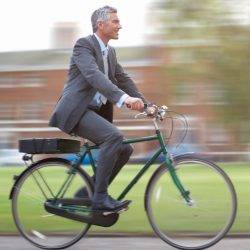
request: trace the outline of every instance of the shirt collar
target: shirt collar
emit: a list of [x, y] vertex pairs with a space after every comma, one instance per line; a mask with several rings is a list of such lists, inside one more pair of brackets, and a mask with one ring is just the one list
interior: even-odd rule
[[101, 37], [100, 39], [96, 33], [94, 33], [95, 36], [99, 43], [102, 53], [105, 51], [108, 51], [109, 47], [107, 44], [107, 48], [105, 45], [101, 39]]

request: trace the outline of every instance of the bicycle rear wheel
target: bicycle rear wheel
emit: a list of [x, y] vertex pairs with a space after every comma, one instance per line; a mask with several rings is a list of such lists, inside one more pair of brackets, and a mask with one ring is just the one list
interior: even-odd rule
[[[89, 224], [76, 221], [52, 214], [46, 211], [44, 205], [47, 200], [54, 199], [56, 195], [69, 175], [72, 167], [68, 161], [57, 158], [44, 160], [34, 164], [25, 171], [15, 185], [12, 198], [12, 212], [15, 223], [20, 233], [29, 241], [36, 246], [45, 249], [60, 249], [65, 248], [73, 244], [83, 237], [87, 232], [91, 224]], [[72, 178], [63, 197], [69, 199], [73, 198], [76, 191], [81, 187], [86, 187], [86, 193], [90, 199], [92, 195], [92, 187], [88, 175], [81, 169], [77, 169], [75, 173], [71, 176]]]
[[190, 196], [193, 200], [194, 204], [191, 206], [186, 204], [177, 188], [173, 183], [172, 179], [165, 164], [158, 168], [151, 178], [146, 190], [145, 203], [147, 215], [153, 229], [158, 236], [163, 240], [174, 247], [181, 249], [203, 249], [212, 246], [225, 236], [233, 224], [236, 214], [237, 202], [235, 190], [230, 180], [223, 170], [213, 163], [208, 161], [190, 156], [191, 157], [179, 157], [174, 160], [174, 165], [178, 176], [181, 182], [188, 191], [190, 191]]

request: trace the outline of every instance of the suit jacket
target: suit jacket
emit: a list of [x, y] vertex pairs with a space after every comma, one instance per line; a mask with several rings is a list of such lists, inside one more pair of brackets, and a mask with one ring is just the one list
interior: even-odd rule
[[124, 93], [127, 93], [129, 96], [142, 98], [146, 102], [145, 98], [143, 96], [138, 90], [131, 78], [126, 74], [121, 66], [117, 61], [116, 54], [114, 48], [110, 46], [108, 55], [109, 71], [109, 78], [104, 73], [104, 68], [103, 59], [100, 46], [95, 36], [91, 35], [78, 39], [73, 49], [73, 53], [70, 62], [70, 68], [68, 74], [68, 79], [66, 84], [49, 120], [49, 126], [56, 127], [69, 134], [80, 120], [97, 91], [104, 95], [108, 100], [107, 104], [102, 107], [99, 113], [111, 122], [112, 122], [113, 112], [113, 104], [116, 104]]

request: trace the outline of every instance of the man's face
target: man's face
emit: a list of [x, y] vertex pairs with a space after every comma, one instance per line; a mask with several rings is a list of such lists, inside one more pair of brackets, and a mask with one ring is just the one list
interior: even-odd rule
[[98, 25], [98, 31], [104, 36], [108, 39], [118, 39], [119, 35], [118, 33], [121, 28], [120, 21], [116, 13], [110, 13], [109, 16], [110, 17], [108, 21], [100, 21]]

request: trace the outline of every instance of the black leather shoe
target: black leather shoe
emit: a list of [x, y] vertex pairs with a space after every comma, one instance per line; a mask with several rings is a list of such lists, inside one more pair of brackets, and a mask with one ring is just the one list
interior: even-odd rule
[[112, 201], [111, 199], [108, 195], [105, 200], [101, 202], [92, 202], [92, 210], [99, 211], [116, 211], [125, 208], [129, 205], [131, 201], [122, 201], [124, 202], [117, 201], [112, 198]]
[[[89, 196], [88, 192], [87, 191], [86, 187], [84, 187], [79, 189], [75, 192], [74, 197], [77, 198], [88, 198]], [[108, 197], [112, 203], [119, 204], [116, 202], [121, 202], [113, 198], [109, 195], [108, 196]], [[124, 202], [126, 201], [121, 201]]]
[[108, 196], [108, 197], [112, 203], [113, 203], [118, 206], [123, 204], [127, 204], [127, 205], [132, 202], [129, 200], [120, 201], [113, 198], [109, 195]]
[[118, 204], [118, 200], [117, 200], [113, 198], [109, 195], [108, 194], [108, 198], [112, 203], [117, 204]]

